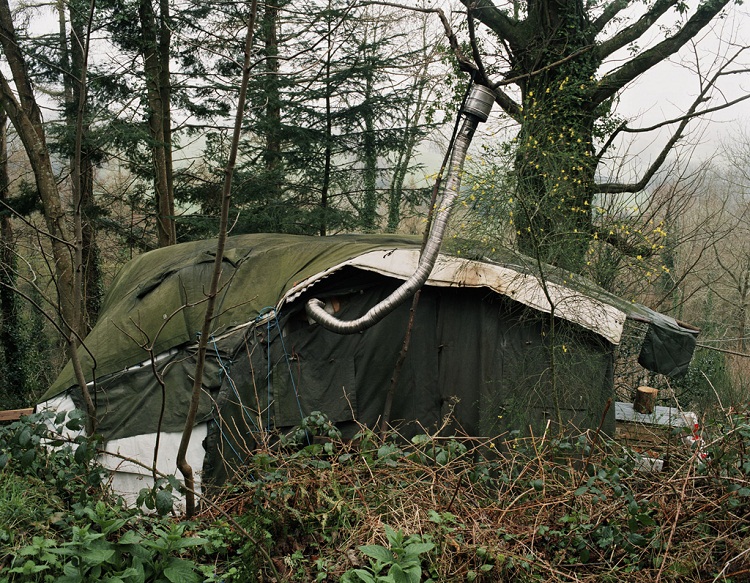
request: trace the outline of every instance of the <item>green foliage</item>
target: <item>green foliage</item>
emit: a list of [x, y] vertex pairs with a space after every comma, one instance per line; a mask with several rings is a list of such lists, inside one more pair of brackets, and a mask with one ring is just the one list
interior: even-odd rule
[[710, 410], [718, 404], [717, 399], [725, 406], [737, 405], [738, 395], [734, 394], [732, 382], [726, 367], [726, 357], [723, 353], [711, 350], [702, 349], [698, 347], [685, 375], [672, 381], [671, 384], [679, 401], [684, 404], [686, 408], [704, 411]]
[[[650, 581], [664, 564], [664, 576], [693, 576], [709, 564], [722, 568], [722, 550], [712, 542], [728, 535], [729, 524], [721, 521], [725, 512], [737, 513], [750, 490], [744, 488], [748, 429], [746, 416], [719, 431], [730, 438], [706, 455], [688, 448], [672, 452], [672, 461], [682, 469], [669, 477], [637, 471], [638, 454], [586, 435], [567, 439], [523, 438], [513, 434], [491, 441], [418, 435], [409, 442], [399, 439], [382, 440], [365, 428], [356, 437], [356, 446], [331, 439], [327, 449], [313, 443], [282, 456], [266, 451], [249, 461], [254, 478], [229, 495], [245, 499], [244, 524], [255, 524], [273, 555], [282, 557], [291, 581], [329, 580], [334, 572], [346, 582], [454, 580], [481, 581], [553, 581], [575, 576], [597, 579], [607, 574], [617, 580]], [[262, 560], [255, 553], [253, 578], [247, 572], [235, 580], [261, 580]], [[744, 512], [740, 521], [731, 524], [741, 532], [749, 532], [748, 518]], [[698, 523], [689, 517], [689, 508], [704, 508]], [[726, 500], [713, 509], [708, 519], [706, 500]], [[676, 506], [682, 508], [684, 522], [674, 523]], [[376, 539], [385, 527], [385, 542]], [[711, 481], [701, 481], [698, 475], [711, 476]], [[690, 534], [699, 525], [701, 535]]]
[[[228, 553], [226, 528], [218, 525], [208, 529], [204, 538], [192, 523], [177, 522], [143, 514], [139, 508], [128, 509], [110, 496], [103, 482], [104, 472], [96, 462], [96, 441], [78, 435], [83, 424], [83, 413], [75, 412], [69, 415], [37, 414], [0, 428], [0, 583], [24, 582], [93, 583], [101, 581], [128, 583], [156, 582], [177, 583], [211, 580], [214, 574], [213, 560]], [[160, 492], [170, 492], [162, 484], [156, 488], [156, 503], [166, 508], [166, 501], [160, 502]], [[175, 483], [173, 476], [168, 482], [168, 487]], [[171, 510], [172, 497], [170, 493], [168, 504]]]
[[157, 480], [152, 487], [141, 489], [136, 500], [136, 505], [139, 507], [143, 506], [150, 511], [156, 511], [159, 516], [164, 516], [174, 511], [174, 504], [176, 497], [175, 493], [180, 490], [181, 485], [175, 476], [171, 475]]
[[56, 415], [50, 412], [37, 413], [5, 426], [0, 426], [0, 469], [41, 481], [66, 503], [85, 502], [101, 494], [103, 470], [92, 461], [97, 456], [96, 441], [79, 434], [85, 425], [85, 416], [80, 410], [69, 413], [63, 412]]
[[[0, 369], [3, 373], [0, 377], [0, 400], [5, 408], [22, 408], [32, 405], [35, 399], [45, 391], [53, 379], [59, 351], [50, 338], [54, 338], [45, 316], [29, 304], [25, 304], [17, 294], [4, 286], [15, 286], [21, 283], [11, 280], [9, 271], [0, 267], [0, 306], [3, 310], [0, 314]], [[37, 304], [42, 304], [41, 295], [36, 287], [31, 286], [29, 289], [23, 288]]]
[[19, 549], [8, 571], [10, 575], [5, 581], [54, 581], [60, 583], [83, 583], [103, 581], [130, 583], [149, 581], [164, 583], [197, 583], [202, 580], [196, 562], [190, 558], [184, 558], [185, 551], [206, 544], [207, 539], [187, 535], [188, 524], [155, 525], [145, 536], [134, 528], [134, 516], [122, 517], [124, 513], [105, 506], [102, 501], [94, 507], [78, 507], [75, 514], [76, 520], [89, 519], [90, 523], [83, 525], [71, 524], [66, 541], [53, 538], [34, 537], [31, 544]]
[[[281, 580], [357, 583], [443, 581], [547, 581], [588, 580], [637, 581], [714, 579], [728, 563], [735, 571], [744, 568], [737, 558], [750, 532], [748, 477], [750, 473], [750, 415], [736, 410], [705, 433], [703, 450], [672, 450], [673, 472], [657, 475], [636, 470], [637, 454], [589, 435], [561, 439], [521, 438], [517, 433], [490, 440], [417, 435], [410, 442], [392, 435], [385, 441], [364, 427], [352, 442], [342, 442], [327, 417], [316, 412], [291, 434], [300, 437], [282, 448], [260, 450], [247, 460], [247, 474], [228, 486], [196, 523], [125, 508], [92, 483], [102, 476], [90, 449], [65, 449], [59, 426], [52, 435], [43, 433], [50, 416], [2, 427], [0, 434], [0, 582], [231, 582]], [[178, 484], [172, 476], [143, 492], [140, 502], [169, 514]], [[67, 485], [45, 481], [67, 464], [80, 474]], [[58, 443], [60, 454], [45, 453], [51, 443]], [[81, 420], [59, 419], [75, 430]]]
[[[281, 440], [281, 444], [286, 447], [292, 447], [311, 446], [315, 437], [322, 437], [330, 439], [341, 440], [341, 433], [332, 422], [328, 419], [326, 415], [318, 411], [314, 411], [309, 415], [305, 416], [299, 426], [295, 427], [292, 431], [282, 436]], [[330, 446], [326, 453], [332, 453]]]
[[388, 547], [380, 545], [364, 545], [359, 547], [360, 552], [370, 558], [370, 567], [366, 569], [353, 569], [345, 573], [341, 579], [342, 583], [419, 583], [422, 579], [422, 555], [433, 550], [435, 545], [417, 534], [405, 537], [403, 532], [397, 531], [384, 524]]
[[738, 506], [742, 499], [750, 496], [750, 489], [747, 480], [750, 475], [750, 415], [748, 411], [739, 412], [732, 410], [725, 420], [713, 424], [709, 427], [704, 440], [707, 444], [701, 453], [702, 464], [700, 468], [702, 474], [710, 476], [723, 485], [731, 492], [740, 496], [731, 502], [731, 506]]

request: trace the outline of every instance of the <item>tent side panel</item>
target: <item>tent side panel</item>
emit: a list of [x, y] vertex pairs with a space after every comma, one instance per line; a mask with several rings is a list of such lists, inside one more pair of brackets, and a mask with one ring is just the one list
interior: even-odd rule
[[[461, 428], [470, 435], [495, 436], [510, 430], [542, 432], [549, 422], [562, 425], [566, 430], [597, 427], [613, 389], [614, 347], [604, 339], [578, 326], [556, 319], [552, 329], [550, 316], [529, 309], [509, 299], [477, 290], [443, 290], [438, 331], [440, 342], [440, 392], [445, 403], [453, 403], [454, 414]], [[604, 430], [614, 430], [614, 419], [610, 413]]]
[[[157, 364], [158, 376], [149, 363], [110, 376], [97, 383], [94, 399], [97, 409], [97, 432], [102, 434], [106, 441], [161, 431], [168, 432], [183, 432], [195, 368], [195, 352], [189, 349], [181, 349]], [[223, 371], [215, 354], [207, 357], [203, 385], [204, 389], [197, 416], [199, 423], [209, 417], [214, 407], [213, 397], [221, 384]], [[85, 409], [79, 388], [75, 388], [70, 391], [77, 408]], [[164, 381], [162, 386], [159, 377]]]
[[[579, 326], [555, 319], [553, 331], [549, 317], [486, 289], [423, 288], [415, 318], [410, 348], [395, 392], [390, 421], [405, 438], [438, 428], [446, 415], [453, 416], [455, 429], [470, 435], [496, 436], [511, 429], [542, 431], [549, 420], [582, 429], [598, 427], [607, 400], [613, 392], [613, 344]], [[362, 425], [377, 429], [383, 414], [386, 396], [407, 325], [410, 305], [404, 304], [372, 328], [355, 335], [337, 335], [309, 322], [304, 314], [304, 293], [277, 319], [248, 331], [246, 345], [235, 355], [230, 382], [221, 390], [219, 423], [210, 431], [208, 471], [218, 484], [241, 467], [259, 440], [276, 438], [315, 411], [322, 412], [339, 427], [346, 439], [354, 436]], [[357, 287], [343, 273], [315, 287], [314, 293], [343, 319], [355, 318], [388, 294], [398, 283], [372, 274]], [[614, 430], [613, 410], [608, 418], [604, 430]]]

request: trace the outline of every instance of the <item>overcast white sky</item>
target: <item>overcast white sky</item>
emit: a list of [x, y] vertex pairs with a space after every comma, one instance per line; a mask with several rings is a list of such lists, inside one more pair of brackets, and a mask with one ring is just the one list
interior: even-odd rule
[[[639, 117], [641, 125], [648, 125], [676, 116], [687, 109], [700, 91], [700, 76], [695, 64], [696, 54], [700, 57], [701, 74], [705, 77], [710, 77], [725, 58], [744, 45], [750, 45], [750, 16], [744, 6], [732, 4], [725, 15], [699, 37], [695, 46], [686, 46], [667, 63], [663, 63], [645, 74], [623, 93], [618, 111], [627, 117]], [[691, 124], [694, 139], [701, 141], [697, 149], [697, 155], [704, 157], [715, 155], [718, 144], [728, 139], [750, 120], [750, 99], [723, 111], [711, 114], [704, 120]], [[750, 93], [750, 50], [739, 58], [731, 70], [747, 68], [749, 72], [727, 75], [719, 81], [717, 89], [711, 93], [712, 99], [703, 107], [713, 107]]]

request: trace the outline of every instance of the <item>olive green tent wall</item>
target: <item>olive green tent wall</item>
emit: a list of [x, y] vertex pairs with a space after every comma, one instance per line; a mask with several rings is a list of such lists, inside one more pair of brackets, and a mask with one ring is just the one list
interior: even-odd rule
[[[180, 244], [145, 253], [126, 264], [117, 275], [106, 296], [99, 319], [79, 352], [86, 381], [104, 377], [146, 360], [173, 348], [195, 340], [205, 315], [205, 296], [215, 256], [216, 240]], [[266, 308], [275, 306], [282, 295], [297, 283], [332, 266], [370, 250], [392, 247], [419, 247], [419, 241], [413, 237], [386, 236], [319, 238], [264, 234], [230, 237], [227, 241], [222, 282], [213, 329], [216, 336], [230, 329], [251, 322]], [[76, 384], [72, 366], [69, 362], [58, 378], [41, 399], [46, 400]]]
[[[436, 429], [449, 414], [453, 420], [450, 428], [471, 435], [499, 435], [507, 430], [531, 425], [543, 429], [549, 419], [556, 423], [558, 410], [563, 421], [581, 428], [598, 426], [612, 391], [614, 347], [594, 334], [558, 320], [556, 333], [565, 338], [566, 351], [557, 351], [557, 394], [552, 391], [549, 381], [550, 349], [543, 332], [549, 332], [549, 320], [509, 299], [482, 290], [427, 288], [423, 289], [416, 314], [409, 352], [395, 393], [391, 421], [405, 437]], [[234, 463], [240, 464], [264, 430], [298, 425], [303, 416], [322, 410], [349, 438], [359, 431], [359, 425], [376, 426], [384, 411], [385, 399], [409, 315], [409, 305], [404, 305], [382, 322], [358, 335], [342, 336], [308, 324], [302, 308], [304, 296], [282, 316], [251, 331], [231, 361], [224, 361], [226, 379], [217, 397], [217, 416], [209, 422], [208, 457], [204, 475], [221, 481]], [[334, 295], [342, 301], [341, 318], [351, 318], [383, 298], [396, 284], [381, 277], [352, 273], [360, 282], [347, 297], [346, 273], [316, 290], [316, 297]], [[614, 430], [613, 409], [606, 418], [605, 430]]]

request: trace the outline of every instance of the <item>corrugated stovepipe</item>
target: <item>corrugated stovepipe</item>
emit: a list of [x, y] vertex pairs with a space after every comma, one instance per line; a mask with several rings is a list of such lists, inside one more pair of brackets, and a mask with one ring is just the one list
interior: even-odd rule
[[340, 334], [352, 334], [373, 326], [415, 293], [427, 280], [436, 262], [453, 206], [459, 194], [462, 169], [471, 140], [480, 121], [486, 121], [494, 100], [494, 94], [487, 88], [475, 85], [462, 110], [465, 118], [456, 138], [450, 161], [447, 178], [441, 199], [435, 211], [435, 216], [427, 243], [421, 255], [416, 271], [388, 297], [377, 304], [362, 316], [354, 320], [342, 321], [324, 310], [325, 303], [318, 298], [311, 298], [306, 305], [306, 312], [309, 317], [327, 329]]

